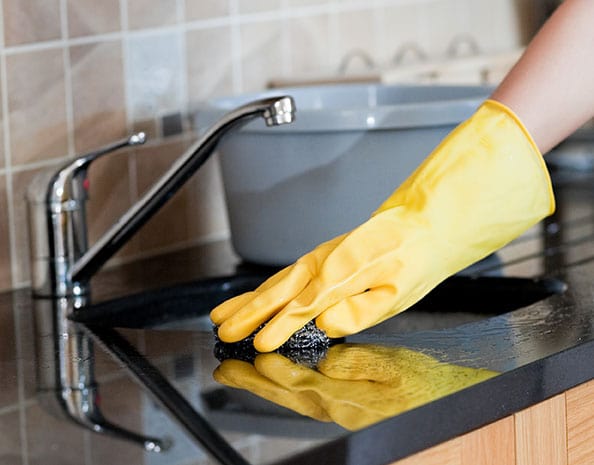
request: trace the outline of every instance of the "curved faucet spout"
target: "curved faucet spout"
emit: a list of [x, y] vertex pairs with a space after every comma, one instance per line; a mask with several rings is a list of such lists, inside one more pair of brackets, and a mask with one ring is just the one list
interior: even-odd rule
[[[61, 175], [62, 170], [52, 176], [53, 181], [47, 188], [44, 207], [46, 217], [32, 224], [31, 236], [38, 241], [40, 236], [49, 243], [45, 248], [49, 249], [48, 257], [33, 257], [42, 263], [41, 271], [38, 263], [34, 263], [33, 290], [36, 295], [55, 297], [87, 294], [90, 277], [144, 224], [176, 193], [210, 156], [222, 138], [231, 131], [257, 117], [262, 117], [268, 126], [290, 123], [294, 120], [295, 106], [293, 99], [288, 96], [279, 96], [252, 101], [229, 112], [211, 127], [184, 153], [180, 156], [163, 176], [90, 248], [82, 250], [79, 244], [86, 243], [86, 233], [84, 203], [64, 198], [64, 193], [77, 190], [71, 186], [55, 181], [69, 178]], [[43, 234], [36, 229], [51, 228]], [[53, 202], [54, 198], [59, 198], [59, 203]], [[72, 164], [79, 164], [78, 158]]]
[[252, 119], [261, 116], [269, 126], [278, 125], [292, 122], [294, 115], [294, 104], [291, 97], [285, 96], [278, 98], [271, 98], [255, 101], [244, 105], [225, 115], [188, 149], [139, 201], [134, 204], [74, 265], [71, 272], [71, 280], [75, 282], [87, 280], [176, 192], [182, 187], [185, 183], [211, 155], [223, 136]]

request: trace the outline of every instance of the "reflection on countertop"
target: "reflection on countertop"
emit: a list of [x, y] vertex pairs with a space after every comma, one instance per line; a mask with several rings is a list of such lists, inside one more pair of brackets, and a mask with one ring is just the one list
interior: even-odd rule
[[[566, 284], [522, 308], [469, 319], [460, 314], [460, 323], [439, 328], [439, 311], [419, 313], [419, 318], [396, 318], [334, 346], [316, 367], [305, 367], [277, 354], [257, 355], [253, 361], [219, 361], [213, 352], [214, 338], [210, 328], [191, 323], [110, 329], [94, 325], [94, 374], [104, 416], [125, 429], [160, 438], [170, 436], [175, 443], [167, 453], [147, 454], [136, 445], [93, 433], [47, 413], [39, 404], [33, 304], [28, 289], [0, 294], [0, 323], [3, 329], [0, 350], [0, 463], [21, 464], [200, 464], [217, 463], [179, 421], [181, 417], [155, 396], [159, 387], [173, 390], [248, 463], [312, 463], [324, 456], [325, 463], [342, 463], [346, 449], [356, 456], [365, 452], [366, 464], [387, 463], [476, 428], [593, 378], [594, 370], [588, 362], [594, 355], [594, 286], [594, 177], [592, 173], [561, 170], [554, 173], [558, 209], [555, 214], [498, 252], [498, 262], [486, 261], [471, 269], [469, 278], [498, 277], [533, 278]], [[103, 306], [138, 293], [159, 296], [166, 289], [189, 289], [208, 279], [233, 276], [264, 276], [274, 270], [239, 263], [228, 242], [223, 241], [104, 271], [92, 281], [95, 303]], [[129, 350], [117, 355], [109, 344], [108, 334], [115, 334]], [[466, 313], [480, 314], [484, 306], [479, 299], [466, 304]], [[411, 401], [403, 393], [404, 380], [410, 383], [409, 389], [425, 394]], [[390, 399], [379, 414], [373, 388], [382, 391], [381, 399]], [[431, 428], [413, 432], [409, 425], [430, 422]], [[295, 384], [281, 383], [289, 372]], [[377, 383], [378, 366], [384, 378]], [[151, 388], [149, 380], [162, 380]], [[451, 375], [454, 381], [439, 385]], [[369, 451], [369, 440], [378, 446]], [[143, 377], [152, 370], [152, 379]], [[398, 437], [388, 433], [398, 429]], [[447, 418], [447, 425], [437, 420]]]

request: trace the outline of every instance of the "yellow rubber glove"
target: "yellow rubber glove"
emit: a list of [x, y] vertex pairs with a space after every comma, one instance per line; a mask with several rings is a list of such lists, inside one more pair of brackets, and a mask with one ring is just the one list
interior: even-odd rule
[[266, 322], [254, 339], [255, 348], [261, 352], [274, 351], [295, 332], [311, 320], [331, 338], [341, 337], [359, 332], [403, 311], [418, 301], [443, 280], [497, 250], [554, 211], [554, 199], [550, 179], [543, 159], [530, 135], [516, 116], [504, 105], [489, 99], [466, 121], [453, 130], [418, 168], [380, 207], [369, 220], [350, 232], [322, 245], [264, 283], [254, 292], [239, 296], [214, 309], [210, 317], [219, 328], [218, 335], [224, 342], [236, 342], [248, 336]]
[[397, 348], [363, 344], [341, 344], [330, 347], [326, 356], [317, 366], [317, 371], [295, 363], [277, 353], [258, 355], [253, 364], [232, 359], [223, 361], [213, 374], [215, 380], [225, 385], [246, 390], [277, 404], [320, 421], [332, 421], [349, 430], [359, 429], [495, 376], [497, 372], [442, 363], [430, 356], [405, 348]]

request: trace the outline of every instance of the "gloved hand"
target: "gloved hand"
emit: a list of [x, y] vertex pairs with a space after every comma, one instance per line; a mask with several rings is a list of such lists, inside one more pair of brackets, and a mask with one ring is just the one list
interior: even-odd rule
[[554, 198], [547, 169], [536, 145], [518, 118], [506, 106], [488, 99], [469, 119], [453, 130], [403, 184], [385, 201], [369, 220], [350, 232], [325, 243], [269, 279], [254, 291], [225, 302], [211, 312], [211, 318], [218, 327], [219, 338], [226, 342], [236, 342], [248, 336], [265, 323], [254, 339], [255, 348], [260, 352], [273, 351], [286, 341], [292, 334], [311, 320], [331, 338], [343, 337], [373, 326], [413, 305], [443, 280], [497, 250], [554, 211]]
[[487, 379], [498, 374], [490, 370], [465, 367], [442, 363], [430, 356], [405, 348], [358, 344], [339, 344], [329, 348], [327, 355], [318, 365], [317, 371], [292, 362], [280, 354], [274, 353], [257, 355], [253, 365], [247, 362], [230, 359], [223, 361], [213, 374], [215, 380], [225, 385], [246, 390], [266, 399], [304, 415], [325, 422], [333, 421], [348, 430], [356, 430], [462, 389]]

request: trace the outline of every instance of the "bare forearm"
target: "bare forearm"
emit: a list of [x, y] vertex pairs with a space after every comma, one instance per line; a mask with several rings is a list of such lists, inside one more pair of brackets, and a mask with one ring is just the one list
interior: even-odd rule
[[594, 0], [566, 0], [558, 9], [533, 39], [520, 59], [492, 95], [492, 98], [508, 106], [520, 117], [542, 152], [545, 153], [591, 118], [594, 114]]

